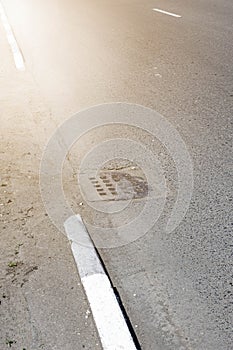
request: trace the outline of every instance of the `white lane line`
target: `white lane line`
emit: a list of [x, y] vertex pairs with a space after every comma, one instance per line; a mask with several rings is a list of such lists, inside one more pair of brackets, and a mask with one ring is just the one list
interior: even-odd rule
[[5, 11], [3, 6], [1, 2], [0, 3], [0, 15], [4, 29], [5, 29], [8, 42], [11, 48], [13, 55], [16, 68], [21, 71], [24, 71], [25, 69], [24, 61], [21, 53], [16, 40], [13, 33], [12, 29], [10, 25]]
[[[64, 224], [64, 225], [68, 238], [71, 242], [71, 247], [78, 270], [83, 286], [89, 302], [92, 313], [99, 335], [102, 344], [103, 350], [137, 350], [133, 340], [109, 280], [104, 270], [84, 225], [80, 216], [76, 215], [77, 216], [71, 216]], [[83, 242], [81, 244], [77, 242]]]
[[183, 16], [179, 15], [169, 12], [159, 9], [155, 8], [153, 8], [153, 12], [154, 11], [164, 14], [172, 16], [177, 18], [181, 18]]

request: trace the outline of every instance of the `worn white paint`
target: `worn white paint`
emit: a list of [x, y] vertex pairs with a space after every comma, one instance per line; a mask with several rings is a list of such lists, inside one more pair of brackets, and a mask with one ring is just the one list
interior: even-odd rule
[[160, 9], [154, 8], [153, 7], [153, 11], [154, 11], [164, 14], [178, 18], [181, 18], [182, 16], [177, 14], [165, 11]]
[[23, 71], [25, 70], [25, 67], [23, 57], [19, 48], [16, 40], [11, 27], [9, 23], [8, 19], [3, 6], [1, 2], [0, 3], [0, 15], [2, 22], [4, 28], [6, 33], [7, 39], [11, 49], [14, 59], [15, 65], [18, 70]]

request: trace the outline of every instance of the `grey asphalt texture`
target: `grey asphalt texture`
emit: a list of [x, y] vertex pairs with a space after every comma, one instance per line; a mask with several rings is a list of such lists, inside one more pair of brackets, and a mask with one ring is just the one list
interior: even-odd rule
[[[228, 0], [183, 1], [138, 1], [134, 0], [106, 1], [67, 1], [55, 0], [48, 2], [23, 0], [19, 5], [14, 0], [3, 2], [24, 56], [27, 68], [49, 112], [38, 127], [39, 158], [46, 142], [53, 129], [51, 123], [58, 125], [78, 111], [96, 104], [121, 101], [140, 104], [152, 108], [164, 116], [180, 133], [192, 158], [194, 169], [194, 190], [189, 209], [180, 225], [171, 233], [166, 233], [164, 228], [175, 198], [167, 203], [161, 218], [148, 233], [132, 244], [114, 249], [101, 249], [100, 253], [113, 282], [121, 296], [124, 305], [143, 350], [174, 350], [178, 349], [209, 350], [232, 350], [232, 282], [232, 164], [233, 60], [233, 3]], [[159, 157], [169, 182], [176, 184], [174, 165], [166, 152], [157, 142], [153, 143], [150, 136], [127, 127], [123, 128], [111, 127], [91, 132], [83, 137], [72, 152], [77, 170], [82, 158], [93, 144], [115, 136], [130, 138], [142, 142]], [[81, 193], [77, 192], [76, 179], [71, 177], [68, 168], [64, 186], [75, 208], [87, 221], [96, 222], [107, 219], [90, 211], [85, 205], [81, 207], [77, 204], [83, 201]], [[180, 14], [183, 18], [176, 18], [154, 12], [153, 7]], [[58, 246], [64, 239], [61, 234], [57, 233]], [[98, 335], [93, 335], [93, 344], [97, 343]], [[54, 232], [48, 220], [46, 227]], [[61, 278], [67, 278], [65, 267]], [[79, 300], [71, 300], [77, 307]], [[74, 349], [68, 344], [65, 350]], [[73, 317], [66, 322], [73, 323]], [[67, 248], [64, 255], [70, 254]]]

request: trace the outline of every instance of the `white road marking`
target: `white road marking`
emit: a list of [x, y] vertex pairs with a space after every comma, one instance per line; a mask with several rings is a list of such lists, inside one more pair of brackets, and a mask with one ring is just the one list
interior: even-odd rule
[[[162, 75], [159, 73], [155, 73], [155, 76], [161, 78], [162, 78]], [[159, 68], [155, 67], [154, 66], [154, 70], [157, 70]]]
[[[64, 225], [68, 238], [71, 242], [71, 247], [78, 270], [83, 286], [89, 302], [92, 313], [100, 338], [102, 344], [103, 350], [137, 350], [133, 340], [109, 280], [98, 257], [98, 256], [92, 242], [80, 216], [76, 215], [77, 216], [71, 216], [64, 224]], [[81, 244], [77, 242], [83, 242]]]
[[13, 32], [8, 20], [3, 6], [1, 2], [0, 3], [0, 15], [2, 22], [4, 28], [6, 32], [7, 39], [12, 51], [15, 63], [16, 68], [21, 71], [24, 71], [25, 69], [24, 61], [21, 53], [16, 40], [14, 36]]
[[179, 15], [169, 12], [159, 9], [155, 8], [153, 8], [153, 12], [154, 11], [164, 14], [179, 18], [183, 17], [180, 15]]

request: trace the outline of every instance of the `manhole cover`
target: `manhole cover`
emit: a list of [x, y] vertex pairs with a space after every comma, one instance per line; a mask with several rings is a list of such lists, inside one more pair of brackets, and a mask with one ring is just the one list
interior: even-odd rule
[[[90, 171], [90, 170], [84, 173], [79, 174], [79, 184], [84, 195], [86, 200], [91, 201], [98, 201], [103, 200], [108, 201], [127, 200], [144, 198], [148, 196], [149, 190], [147, 180], [144, 174], [141, 169], [136, 167], [131, 167], [133, 168], [129, 168], [116, 171], [112, 170], [104, 170], [96, 174], [96, 170]], [[155, 192], [155, 189], [150, 189], [150, 191]]]

